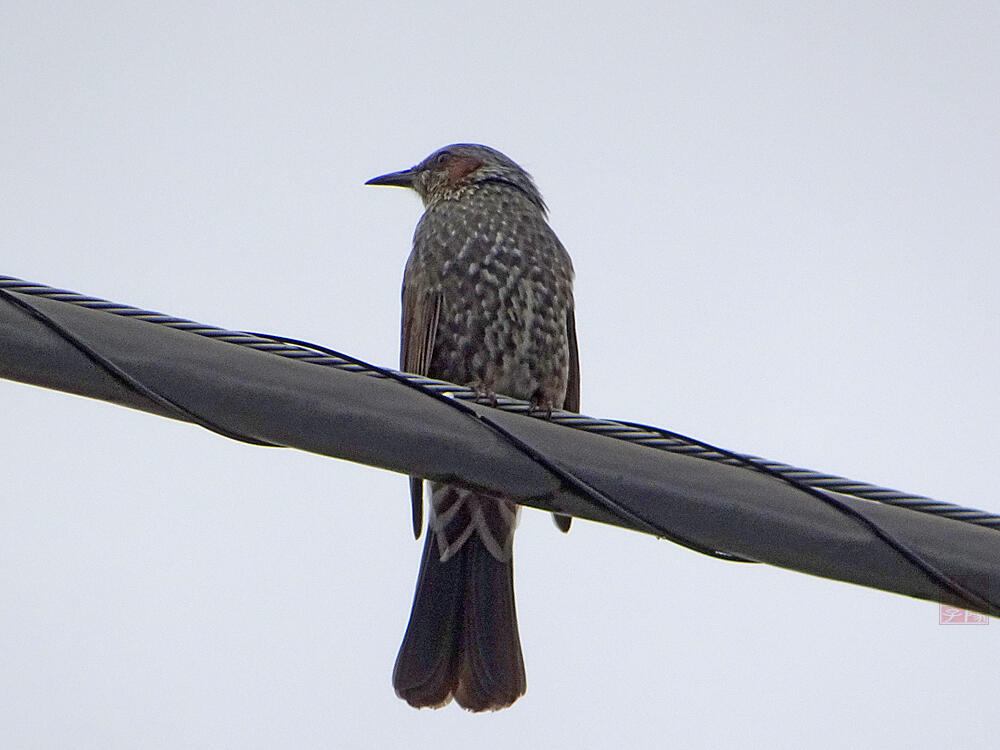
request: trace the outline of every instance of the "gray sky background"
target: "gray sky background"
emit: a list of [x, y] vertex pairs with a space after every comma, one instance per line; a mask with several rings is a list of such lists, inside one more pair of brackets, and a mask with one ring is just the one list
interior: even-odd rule
[[[370, 176], [412, 165], [439, 146], [461, 140], [495, 145], [532, 172], [550, 205], [552, 225], [574, 257], [585, 413], [655, 423], [734, 449], [995, 511], [1000, 412], [997, 279], [1000, 274], [1000, 11], [995, 3], [507, 3], [502, 10], [460, 3], [129, 3], [45, 4], [7, 0], [0, 7], [0, 272], [231, 328], [271, 331], [313, 340], [384, 365], [397, 362], [399, 284], [420, 202], [404, 191], [362, 186]], [[516, 550], [518, 607], [530, 689], [509, 712], [475, 717], [455, 707], [418, 713], [396, 698], [388, 680], [409, 611], [421, 545], [412, 540], [403, 477], [294, 451], [252, 448], [170, 420], [5, 381], [0, 383], [4, 488], [0, 504], [0, 734], [10, 748], [614, 747], [983, 746], [996, 708], [1000, 626], [939, 626], [936, 605], [771, 568], [724, 564], [637, 534], [580, 522], [563, 538], [541, 512], [524, 512]]]

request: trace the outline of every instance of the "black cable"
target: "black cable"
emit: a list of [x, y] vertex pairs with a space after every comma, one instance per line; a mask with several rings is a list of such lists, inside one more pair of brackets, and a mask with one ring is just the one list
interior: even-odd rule
[[[0, 275], [0, 288], [26, 295], [34, 295], [120, 316], [151, 323], [293, 359], [337, 368], [349, 372], [363, 372], [371, 376], [385, 377], [379, 373], [338, 357], [307, 350], [299, 346], [279, 344], [271, 340], [219, 328], [172, 316], [154, 312]], [[1000, 516], [920, 496], [797, 467], [750, 455], [744, 457], [767, 465], [774, 470], [797, 479], [809, 486], [847, 496], [870, 500], [1000, 531]], [[619, 422], [597, 419], [581, 414], [561, 411], [551, 414], [554, 423], [596, 434], [674, 453], [746, 468], [742, 460], [735, 460], [685, 441], [663, 437], [660, 433], [636, 429]], [[453, 393], [455, 398], [470, 400], [476, 396], [469, 388], [412, 374], [403, 374], [406, 378], [421, 383], [429, 389], [439, 392]], [[504, 397], [494, 406], [513, 413], [532, 413], [528, 403]]]
[[[696, 552], [733, 562], [756, 562], [705, 547], [668, 531], [620, 505], [610, 497], [564, 468], [486, 416], [478, 413], [465, 404], [436, 392], [393, 371], [309, 342], [266, 334], [249, 334], [281, 343], [292, 344], [339, 358], [403, 384], [450, 406], [486, 425], [530, 458], [543, 466], [564, 482], [620, 518], [626, 519], [636, 527], [667, 539]], [[771, 468], [763, 462], [681, 434], [644, 424], [621, 421], [622, 425], [658, 434], [668, 439], [679, 440], [725, 456], [753, 470], [767, 474], [820, 501], [860, 523], [924, 574], [932, 582], [995, 616], [1000, 616], [1000, 605], [959, 583], [859, 511], [830, 494], [821, 491]], [[198, 414], [175, 400], [145, 385], [99, 353], [40, 310], [0, 287], [0, 296], [40, 322], [76, 349], [123, 386], [131, 389], [165, 409], [224, 437], [257, 446], [277, 447], [275, 444], [235, 433]]]
[[101, 369], [123, 386], [134, 391], [147, 398], [167, 411], [175, 413], [184, 419], [225, 437], [249, 444], [266, 447], [281, 447], [274, 444], [235, 433], [198, 414], [170, 397], [147, 386], [129, 374], [85, 343], [53, 319], [24, 300], [20, 299], [0, 287], [0, 299], [4, 299], [22, 310], [40, 322], [80, 352]]

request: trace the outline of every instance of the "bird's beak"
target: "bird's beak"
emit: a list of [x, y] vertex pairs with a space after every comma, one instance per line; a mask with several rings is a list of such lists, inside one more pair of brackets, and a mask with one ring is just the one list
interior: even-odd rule
[[415, 177], [418, 172], [417, 167], [412, 168], [396, 172], [385, 174], [368, 180], [365, 184], [370, 185], [397, 186], [412, 188]]

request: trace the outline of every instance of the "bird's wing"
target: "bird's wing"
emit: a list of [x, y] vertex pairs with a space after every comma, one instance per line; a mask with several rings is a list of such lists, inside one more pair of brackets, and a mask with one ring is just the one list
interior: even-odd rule
[[[402, 315], [400, 357], [400, 369], [405, 372], [426, 376], [430, 368], [441, 305], [441, 295], [427, 290], [422, 284], [404, 282], [402, 297]], [[410, 477], [410, 486], [413, 529], [415, 538], [419, 538], [422, 529], [423, 481], [422, 477]]]
[[[566, 318], [568, 349], [568, 373], [566, 393], [562, 407], [565, 411], [579, 412], [580, 404], [580, 371], [578, 347], [575, 326], [575, 316], [574, 309], [570, 306]], [[553, 519], [557, 527], [565, 533], [569, 531], [571, 525], [572, 517], [567, 515], [559, 514], [553, 514]]]
[[404, 284], [402, 298], [402, 317], [400, 359], [400, 368], [406, 372], [426, 376], [430, 367], [441, 304], [441, 294], [424, 290], [420, 284]]

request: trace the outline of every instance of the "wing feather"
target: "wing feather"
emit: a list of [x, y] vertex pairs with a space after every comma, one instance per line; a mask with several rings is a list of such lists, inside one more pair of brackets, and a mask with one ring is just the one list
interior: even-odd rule
[[[431, 365], [438, 322], [441, 306], [441, 293], [430, 292], [418, 285], [404, 282], [402, 297], [402, 315], [400, 357], [400, 369], [405, 372], [426, 376]], [[415, 538], [420, 538], [423, 521], [423, 479], [419, 477], [410, 477], [410, 486], [413, 530]]]
[[[580, 404], [580, 371], [578, 347], [575, 326], [575, 313], [572, 307], [568, 310], [566, 320], [568, 348], [568, 371], [566, 395], [562, 407], [565, 411], [579, 412]], [[573, 517], [561, 514], [553, 514], [553, 519], [557, 527], [565, 533], [569, 531]]]

